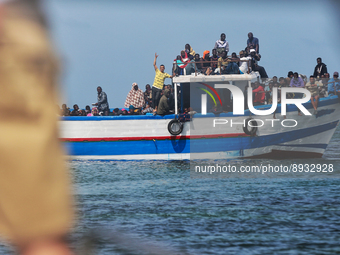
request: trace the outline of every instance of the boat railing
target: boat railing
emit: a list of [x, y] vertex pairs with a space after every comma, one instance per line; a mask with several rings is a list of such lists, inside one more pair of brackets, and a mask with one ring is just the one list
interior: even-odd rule
[[[217, 69], [219, 65], [219, 61], [222, 68], [223, 65], [222, 62], [219, 60], [216, 61], [192, 61], [182, 62], [181, 64], [186, 66], [183, 69], [182, 67], [183, 71], [187, 65], [191, 64], [194, 65], [194, 72], [196, 77], [199, 73], [202, 74], [197, 70], [200, 69], [209, 68], [210, 67], [214, 69]], [[228, 58], [225, 62], [229, 62], [227, 63], [233, 62], [237, 63], [242, 62], [247, 62], [247, 66], [248, 68], [247, 73], [248, 75], [251, 71], [251, 59], [249, 60], [243, 60], [232, 58]], [[177, 70], [177, 68], [181, 68], [177, 62], [176, 60], [173, 64], [173, 70]], [[223, 75], [223, 74], [220, 69], [220, 72], [216, 73], [213, 74], [215, 75]], [[185, 73], [181, 75], [191, 75], [193, 73], [187, 74]], [[201, 67], [199, 68], [198, 69], [197, 65], [201, 65]], [[176, 73], [176, 75], [180, 75], [181, 74]]]

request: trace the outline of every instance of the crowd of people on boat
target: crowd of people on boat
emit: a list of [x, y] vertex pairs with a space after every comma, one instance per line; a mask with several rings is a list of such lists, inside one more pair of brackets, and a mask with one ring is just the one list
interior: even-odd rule
[[[280, 103], [281, 95], [281, 87], [292, 87], [305, 88], [310, 91], [311, 95], [310, 99], [314, 110], [314, 114], [317, 114], [317, 111], [319, 98], [336, 95], [340, 95], [340, 86], [339, 73], [334, 71], [332, 79], [330, 75], [327, 70], [327, 65], [323, 63], [320, 57], [317, 60], [317, 64], [315, 67], [313, 74], [308, 77], [293, 71], [289, 71], [286, 78], [282, 77], [278, 78], [275, 76], [269, 81], [267, 86], [263, 83], [256, 82], [252, 84], [254, 95], [253, 100], [255, 105], [272, 104], [273, 87], [278, 87], [278, 103]], [[292, 93], [287, 96], [293, 98], [302, 98], [304, 93]], [[300, 111], [298, 114], [301, 115]]]
[[[92, 106], [92, 110], [89, 104], [84, 109], [80, 109], [77, 104], [73, 105], [72, 112], [66, 104], [62, 104], [62, 109], [60, 111], [60, 116], [109, 116], [132, 115], [150, 114], [163, 116], [165, 115], [174, 113], [175, 107], [174, 89], [170, 84], [162, 86], [162, 90], [160, 92], [158, 101], [153, 100], [151, 86], [147, 84], [144, 92], [139, 88], [137, 83], [133, 83], [130, 91], [129, 91], [125, 101], [124, 108], [114, 108], [111, 112], [110, 110], [108, 102], [106, 93], [102, 91], [101, 87], [97, 87], [98, 97], [98, 102]], [[153, 107], [154, 104], [157, 104], [157, 107]]]
[[[327, 65], [323, 63], [321, 57], [317, 58], [317, 64], [314, 69], [313, 75], [308, 78], [304, 75], [295, 72], [289, 71], [287, 77], [280, 77], [279, 79], [275, 76], [270, 80], [264, 67], [258, 65], [258, 61], [262, 58], [259, 52], [259, 42], [258, 38], [254, 37], [252, 32], [249, 31], [246, 48], [240, 51], [238, 57], [235, 52], [228, 56], [229, 48], [229, 44], [224, 33], [221, 34], [220, 39], [216, 41], [211, 56], [208, 50], [204, 51], [202, 59], [193, 49], [190, 44], [186, 44], [180, 55], [175, 59], [171, 75], [165, 72], [165, 66], [156, 64], [158, 56], [156, 52], [153, 64], [155, 71], [155, 76], [152, 88], [148, 83], [145, 87], [145, 91], [139, 88], [138, 83], [133, 83], [125, 101], [124, 108], [116, 108], [110, 111], [107, 96], [101, 87], [97, 87], [98, 97], [98, 102], [93, 104], [92, 108], [88, 105], [83, 109], [79, 109], [78, 104], [74, 104], [72, 112], [64, 103], [60, 112], [60, 116], [100, 116], [98, 115], [108, 116], [150, 114], [163, 116], [174, 113], [175, 105], [175, 100], [174, 89], [172, 85], [164, 85], [165, 79], [180, 75], [188, 75], [192, 73], [206, 75], [229, 74], [243, 74], [252, 71], [258, 71], [262, 79], [252, 83], [253, 93], [253, 105], [257, 105], [272, 104], [273, 87], [278, 87], [278, 103], [280, 103], [280, 92], [282, 87], [298, 87], [308, 89], [311, 93], [311, 100], [314, 110], [314, 114], [317, 114], [318, 98], [330, 95], [336, 95], [340, 93], [340, 83], [338, 71], [333, 73], [333, 78], [331, 78], [327, 70]], [[288, 97], [302, 98], [303, 94], [301, 93], [288, 94]], [[229, 109], [214, 109], [210, 110], [215, 113], [231, 110]]]
[[174, 113], [175, 105], [174, 89], [172, 85], [164, 85], [164, 80], [168, 78], [174, 77], [164, 72], [166, 66], [162, 65], [158, 68], [156, 64], [158, 55], [155, 53], [154, 63], [153, 64], [155, 71], [155, 76], [152, 88], [149, 84], [146, 85], [144, 93], [139, 87], [137, 83], [133, 83], [131, 88], [126, 98], [123, 109], [115, 108], [111, 113], [110, 110], [106, 93], [102, 91], [102, 87], [97, 87], [98, 97], [97, 96], [98, 102], [94, 104], [92, 110], [88, 104], [84, 110], [80, 109], [78, 105], [74, 105], [72, 111], [64, 104], [62, 105], [61, 116], [100, 116], [98, 115], [107, 116], [132, 115], [146, 114], [150, 113], [154, 115], [160, 115], [162, 116]]
[[240, 51], [238, 56], [235, 51], [228, 57], [229, 48], [229, 44], [224, 33], [221, 34], [220, 39], [216, 41], [214, 47], [211, 52], [211, 56], [209, 50], [205, 50], [202, 57], [194, 51], [190, 44], [185, 44], [185, 49], [181, 51], [174, 61], [173, 68], [173, 73], [176, 75], [189, 75], [192, 73], [207, 75], [230, 74], [241, 74], [248, 73], [252, 71], [258, 71], [262, 79], [268, 78], [265, 68], [258, 64], [261, 58], [259, 51], [259, 42], [258, 38], [254, 37], [252, 32], [249, 32], [246, 47]]

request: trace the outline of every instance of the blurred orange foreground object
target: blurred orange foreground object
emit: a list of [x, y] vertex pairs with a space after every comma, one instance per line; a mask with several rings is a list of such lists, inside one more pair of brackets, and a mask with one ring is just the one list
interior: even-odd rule
[[[73, 224], [73, 201], [69, 174], [66, 170], [61, 146], [58, 137], [56, 106], [56, 88], [58, 76], [58, 62], [49, 40], [44, 18], [39, 8], [39, 0], [17, 0], [15, 1], [0, 1], [0, 90], [0, 225], [0, 236], [17, 246], [20, 253], [26, 255], [55, 254], [66, 255], [71, 254], [66, 245], [62, 240]], [[51, 252], [47, 253], [48, 248]]]

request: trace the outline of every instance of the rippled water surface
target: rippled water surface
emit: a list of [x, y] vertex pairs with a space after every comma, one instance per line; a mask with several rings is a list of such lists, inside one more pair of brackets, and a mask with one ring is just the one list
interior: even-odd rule
[[[89, 235], [95, 238], [101, 237], [102, 241], [96, 244], [96, 254], [131, 254], [121, 249], [115, 238], [117, 231], [127, 234], [127, 239], [131, 238], [131, 247], [135, 244], [148, 246], [145, 241], [165, 249], [171, 249], [181, 254], [327, 254], [340, 253], [340, 196], [339, 192], [340, 178], [340, 163], [339, 148], [340, 132], [338, 128], [323, 158], [307, 160], [248, 160], [228, 161], [227, 164], [254, 164], [269, 163], [275, 165], [295, 163], [308, 163], [333, 164], [335, 168], [334, 173], [324, 173], [312, 178], [307, 175], [302, 178], [244, 178], [236, 177], [207, 179], [190, 177], [189, 161], [174, 162], [154, 161], [73, 161], [68, 163], [73, 174], [78, 207], [79, 221], [70, 238], [73, 246], [79, 245], [78, 241], [84, 235]], [[2, 254], [10, 253], [6, 247], [0, 247]], [[94, 229], [98, 231], [94, 234], [90, 233]]]

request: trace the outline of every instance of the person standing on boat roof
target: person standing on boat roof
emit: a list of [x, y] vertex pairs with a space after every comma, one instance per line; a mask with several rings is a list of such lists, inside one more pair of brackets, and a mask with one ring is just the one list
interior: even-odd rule
[[322, 63], [322, 59], [320, 57], [318, 58], [317, 59], [317, 65], [315, 67], [313, 76], [318, 79], [322, 77], [321, 76], [325, 74], [326, 72], [327, 74], [327, 68], [326, 64]]
[[250, 32], [248, 33], [247, 46], [248, 47], [252, 46], [256, 51], [256, 53], [259, 53], [259, 42], [258, 38], [254, 37], [253, 38], [253, 34], [254, 33]]
[[220, 37], [220, 40], [217, 40], [215, 43], [214, 49], [216, 49], [219, 57], [220, 56], [221, 56], [223, 51], [226, 51], [226, 54], [228, 54], [229, 48], [229, 44], [227, 40], [226, 41], [226, 36], [223, 32]]
[[152, 105], [153, 105], [155, 109], [157, 109], [162, 89], [163, 89], [164, 81], [166, 78], [170, 78], [174, 77], [164, 72], [165, 71], [165, 67], [164, 65], [160, 65], [160, 68], [157, 67], [156, 62], [158, 56], [156, 52], [154, 60], [153, 65], [155, 69], [155, 75], [154, 82], [152, 88]]
[[94, 104], [94, 105], [98, 106], [98, 110], [101, 112], [103, 112], [104, 116], [108, 116], [109, 114], [109, 106], [106, 93], [102, 91], [102, 89], [99, 85], [97, 88], [98, 95], [97, 98], [98, 102]]

